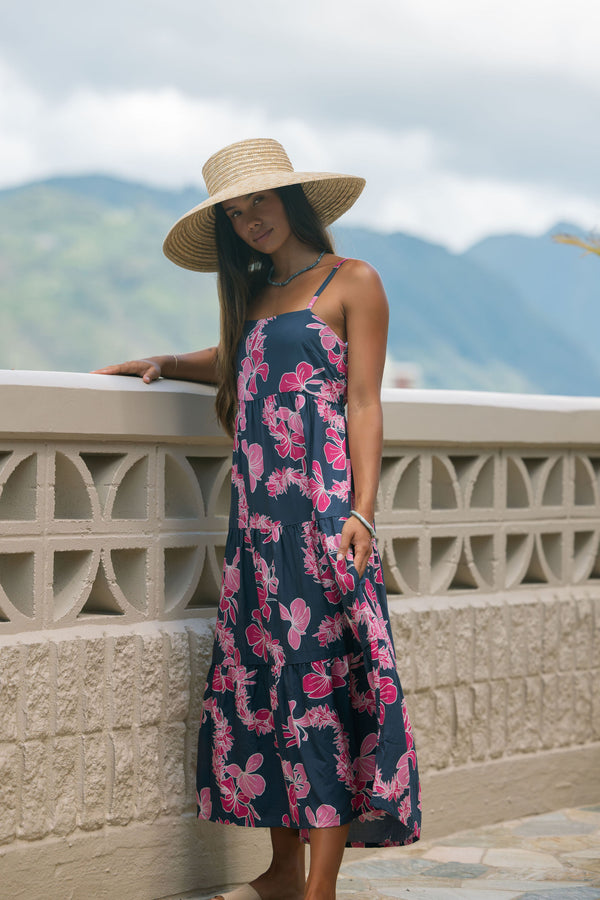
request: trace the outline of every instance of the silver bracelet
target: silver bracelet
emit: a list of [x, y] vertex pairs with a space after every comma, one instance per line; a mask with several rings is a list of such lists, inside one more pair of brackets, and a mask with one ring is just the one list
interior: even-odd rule
[[372, 539], [376, 538], [375, 528], [369, 523], [367, 519], [358, 512], [355, 509], [350, 510], [350, 514], [358, 519], [368, 530], [370, 534]]
[[172, 355], [175, 361], [175, 372], [177, 371], [178, 361], [178, 356], [173, 354]]

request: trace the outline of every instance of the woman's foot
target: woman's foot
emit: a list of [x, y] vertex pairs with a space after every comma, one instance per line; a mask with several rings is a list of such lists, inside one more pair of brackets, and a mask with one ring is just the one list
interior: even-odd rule
[[291, 869], [287, 871], [272, 872], [269, 870], [250, 883], [257, 892], [262, 900], [303, 900], [304, 894], [304, 884], [305, 878], [303, 869], [294, 873]]
[[[297, 871], [294, 875], [291, 871], [274, 873], [269, 870], [248, 884], [259, 896], [260, 900], [303, 900], [304, 894], [304, 872]], [[222, 900], [228, 895], [218, 894], [213, 900]]]
[[[270, 835], [273, 853], [271, 864], [268, 870], [250, 883], [250, 887], [258, 893], [260, 900], [304, 900], [305, 878], [305, 846], [299, 839], [299, 830], [282, 827], [275, 827], [270, 829]], [[215, 895], [214, 900], [222, 900], [224, 895]]]

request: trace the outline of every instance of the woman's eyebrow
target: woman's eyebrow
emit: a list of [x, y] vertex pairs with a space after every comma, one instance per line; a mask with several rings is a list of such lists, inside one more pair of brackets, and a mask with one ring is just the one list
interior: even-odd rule
[[[237, 207], [229, 200], [230, 205], [224, 205], [229, 201], [224, 201], [222, 205], [225, 212], [227, 212]], [[248, 200], [258, 192], [252, 192], [244, 196], [244, 199]]]

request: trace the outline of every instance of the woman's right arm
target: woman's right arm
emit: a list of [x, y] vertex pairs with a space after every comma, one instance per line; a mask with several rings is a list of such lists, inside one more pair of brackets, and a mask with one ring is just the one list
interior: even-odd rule
[[120, 375], [135, 375], [141, 377], [147, 384], [161, 377], [217, 384], [217, 346], [206, 349], [176, 356], [172, 354], [133, 360], [120, 364], [110, 366], [95, 370], [94, 374]]

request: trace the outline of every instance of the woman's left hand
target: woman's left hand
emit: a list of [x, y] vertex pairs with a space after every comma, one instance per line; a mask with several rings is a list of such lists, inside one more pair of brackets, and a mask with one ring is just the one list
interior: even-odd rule
[[341, 540], [339, 548], [337, 552], [337, 559], [346, 558], [350, 547], [353, 547], [353, 559], [354, 565], [360, 578], [362, 578], [372, 551], [372, 538], [367, 528], [354, 516], [350, 516], [344, 524], [341, 534]]

